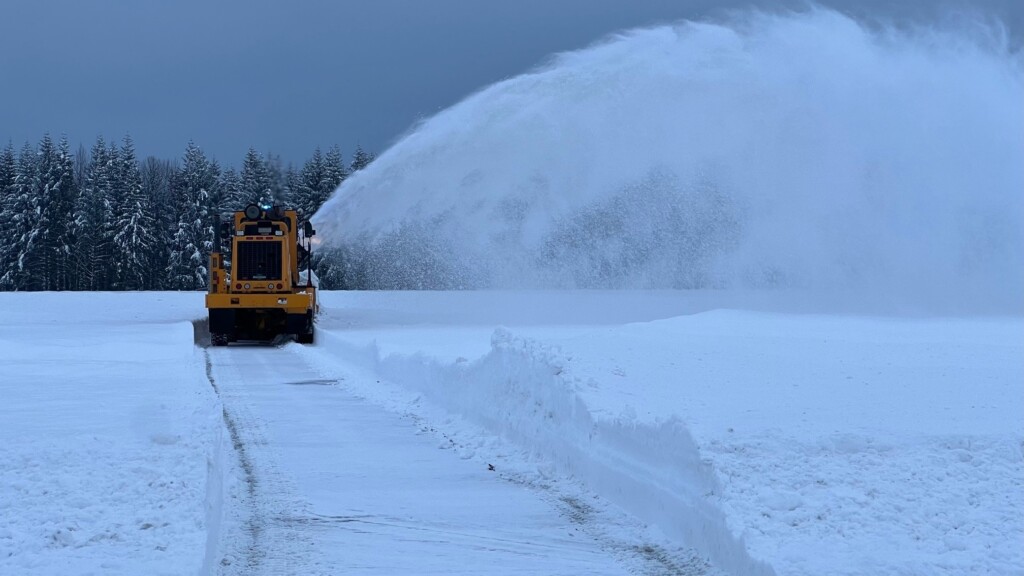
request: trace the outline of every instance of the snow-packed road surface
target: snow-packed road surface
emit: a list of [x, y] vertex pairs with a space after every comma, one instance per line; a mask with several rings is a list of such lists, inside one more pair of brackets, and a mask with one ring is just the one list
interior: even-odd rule
[[828, 313], [775, 296], [669, 292], [506, 292], [326, 293], [315, 346], [202, 348], [194, 345], [191, 321], [204, 315], [201, 294], [0, 294], [0, 574], [300, 574], [419, 573], [666, 574], [1021, 574], [1024, 504], [1024, 323], [1019, 316], [960, 318]]
[[[228, 509], [227, 537], [220, 553], [229, 574], [478, 574], [499, 572], [530, 574], [626, 574], [628, 569], [617, 561], [610, 542], [595, 538], [586, 518], [572, 516], [569, 502], [504, 479], [483, 462], [455, 452], [451, 441], [431, 432], [430, 426], [411, 416], [392, 413], [353, 394], [344, 383], [353, 378], [373, 379], [373, 374], [344, 371], [334, 379], [324, 379], [291, 347], [235, 347], [210, 350], [211, 374], [244, 453], [241, 487], [234, 495], [243, 505]], [[629, 551], [628, 545], [620, 543], [620, 554]]]

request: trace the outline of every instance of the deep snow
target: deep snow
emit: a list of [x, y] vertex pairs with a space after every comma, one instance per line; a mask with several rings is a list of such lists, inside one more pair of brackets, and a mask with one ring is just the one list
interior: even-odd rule
[[[1024, 320], [1019, 317], [914, 317], [825, 314], [765, 296], [755, 309], [737, 309], [727, 293], [663, 292], [509, 292], [325, 293], [317, 345], [213, 350], [213, 374], [223, 376], [232, 396], [221, 401], [211, 391], [187, 320], [202, 315], [201, 294], [0, 294], [0, 451], [0, 573], [218, 573], [234, 542], [245, 541], [244, 522], [232, 513], [240, 485], [220, 405], [264, 416], [240, 421], [256, 458], [275, 463], [263, 495], [308, 511], [332, 500], [335, 485], [362, 496], [360, 506], [384, 503], [371, 470], [388, 467], [388, 454], [375, 454], [349, 469], [301, 455], [345, 448], [347, 424], [332, 420], [354, 401], [367, 431], [379, 430], [408, 450], [417, 445], [466, 465], [470, 476], [525, 488], [558, 516], [560, 497], [585, 501], [600, 522], [583, 536], [648, 551], [654, 564], [611, 553], [604, 562], [583, 547], [555, 568], [578, 573], [587, 561], [608, 568], [673, 571], [691, 548], [717, 568], [732, 574], [1019, 574], [1024, 558], [1017, 545], [1024, 537]], [[250, 369], [279, 358], [292, 363], [299, 382], [334, 382], [327, 386], [302, 386], [272, 378], [250, 385], [222, 370], [239, 361]], [[314, 559], [353, 542], [326, 523], [298, 539]], [[411, 566], [370, 535], [360, 537], [360, 566]], [[484, 525], [443, 526], [462, 537], [439, 539], [452, 549], [500, 535]], [[556, 522], [530, 536], [535, 543], [564, 543], [565, 529]], [[394, 493], [445, 493], [407, 480]], [[386, 414], [413, 420], [406, 445], [401, 430]], [[509, 573], [529, 565], [510, 561], [494, 568]], [[268, 539], [264, 553], [272, 558], [283, 540]], [[382, 531], [416, 529], [419, 521]]]

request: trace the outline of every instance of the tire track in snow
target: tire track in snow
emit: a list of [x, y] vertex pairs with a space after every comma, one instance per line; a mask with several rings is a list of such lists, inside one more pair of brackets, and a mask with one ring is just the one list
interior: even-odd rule
[[251, 356], [252, 346], [234, 346], [230, 348], [206, 348], [207, 375], [223, 407], [223, 419], [238, 459], [238, 481], [229, 491], [227, 500], [240, 503], [225, 510], [226, 528], [221, 536], [219, 574], [225, 576], [263, 574], [324, 574], [313, 537], [306, 528], [289, 521], [304, 511], [304, 503], [296, 499], [294, 489], [279, 469], [271, 446], [264, 434], [264, 424], [252, 410], [248, 394], [251, 375], [239, 370], [240, 363], [258, 361], [261, 374], [275, 374], [273, 363], [265, 358], [279, 353], [280, 346], [259, 346], [261, 355]]
[[[243, 481], [247, 495], [248, 513], [248, 519], [245, 524], [244, 532], [248, 535], [249, 542], [245, 549], [245, 566], [249, 571], [258, 572], [262, 556], [260, 551], [262, 547], [261, 537], [265, 520], [259, 507], [254, 505], [258, 497], [258, 480], [255, 473], [252, 460], [239, 432], [238, 424], [226, 404], [213, 374], [213, 365], [209, 350], [204, 347], [204, 354], [206, 375], [211, 386], [221, 401], [222, 406], [223, 422], [229, 434], [233, 448], [238, 459], [237, 463], [243, 474]], [[223, 557], [220, 563], [222, 570], [232, 564], [228, 557]]]

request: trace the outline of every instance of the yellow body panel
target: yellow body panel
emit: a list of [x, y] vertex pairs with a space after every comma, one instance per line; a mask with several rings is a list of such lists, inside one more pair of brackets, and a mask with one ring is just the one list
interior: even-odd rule
[[282, 309], [291, 314], [304, 314], [314, 306], [315, 298], [313, 291], [307, 292], [272, 294], [261, 294], [219, 293], [206, 295], [206, 308]]

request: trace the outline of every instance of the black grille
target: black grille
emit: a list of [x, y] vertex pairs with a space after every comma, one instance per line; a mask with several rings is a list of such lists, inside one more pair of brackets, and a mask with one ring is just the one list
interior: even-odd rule
[[281, 243], [274, 241], [238, 241], [237, 246], [237, 253], [232, 256], [237, 279], [242, 280], [280, 280], [282, 267], [281, 262]]

